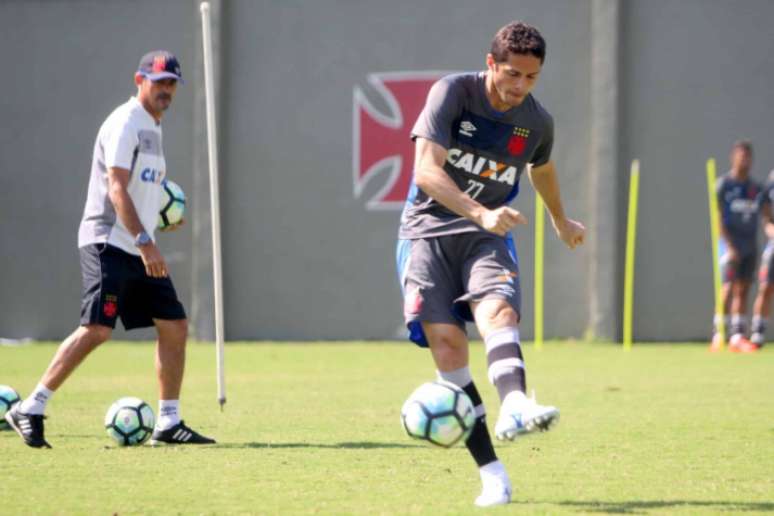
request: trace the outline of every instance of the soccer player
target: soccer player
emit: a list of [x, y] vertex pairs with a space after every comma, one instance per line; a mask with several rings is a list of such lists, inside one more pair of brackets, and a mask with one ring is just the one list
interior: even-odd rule
[[518, 327], [522, 306], [517, 252], [509, 230], [527, 222], [523, 214], [508, 206], [518, 193], [520, 179], [525, 170], [547, 206], [558, 237], [572, 249], [584, 241], [585, 227], [566, 216], [561, 201], [557, 176], [551, 157], [553, 141], [553, 118], [530, 93], [538, 81], [547, 48], [539, 30], [522, 22], [512, 22], [497, 31], [486, 59], [486, 71], [448, 75], [434, 84], [412, 131], [415, 147], [414, 179], [400, 222], [397, 262], [404, 299], [404, 315], [411, 341], [430, 350], [440, 378], [460, 386], [470, 397], [476, 407], [477, 422], [466, 444], [479, 469], [483, 487], [475, 505], [488, 506], [509, 503], [512, 485], [504, 467], [497, 458], [485, 422], [485, 409], [469, 370], [468, 343], [464, 322], [474, 320], [485, 342], [489, 376], [501, 400], [500, 414], [494, 429], [498, 440], [512, 440], [521, 434], [548, 429], [560, 418], [556, 407], [540, 405], [526, 395], [526, 377]]
[[156, 365], [160, 396], [158, 420], [151, 438], [151, 444], [207, 444], [215, 442], [187, 427], [180, 418], [179, 398], [184, 369], [187, 334], [187, 319], [169, 275], [168, 267], [156, 244], [153, 236], [162, 197], [162, 184], [167, 169], [162, 147], [161, 118], [172, 102], [178, 83], [183, 81], [177, 57], [166, 51], [154, 51], [143, 56], [134, 77], [137, 95], [115, 109], [103, 123], [96, 138], [87, 198], [78, 236], [83, 286], [80, 326], [63, 341], [34, 391], [5, 415], [5, 419], [30, 447], [50, 447], [44, 436], [44, 411], [53, 394], [91, 351], [109, 339], [119, 315], [126, 329], [154, 326], [157, 330]]
[[759, 350], [764, 344], [767, 320], [771, 310], [771, 300], [774, 293], [774, 215], [772, 211], [772, 204], [774, 200], [774, 171], [771, 171], [760, 197], [759, 207], [764, 226], [763, 228], [768, 241], [762, 254], [758, 280], [758, 289], [753, 308], [751, 343]]
[[[730, 156], [731, 170], [718, 179], [716, 189], [720, 215], [720, 239], [719, 246], [721, 273], [723, 283], [722, 292], [724, 315], [730, 312], [729, 349], [735, 352], [754, 352], [756, 348], [745, 336], [745, 317], [748, 292], [755, 268], [757, 256], [757, 240], [759, 196], [762, 187], [749, 175], [752, 161], [752, 145], [749, 141], [739, 140], [733, 144]], [[715, 320], [715, 330], [710, 348], [713, 352], [721, 349], [722, 344], [717, 328], [719, 321]]]

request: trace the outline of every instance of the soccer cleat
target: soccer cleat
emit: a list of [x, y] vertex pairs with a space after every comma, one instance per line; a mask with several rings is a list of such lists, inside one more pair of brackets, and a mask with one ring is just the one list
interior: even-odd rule
[[752, 344], [753, 344], [758, 348], [760, 349], [764, 345], [765, 341], [765, 335], [762, 333], [758, 332], [754, 332], [751, 336], [750, 340]]
[[475, 505], [479, 507], [487, 507], [508, 504], [511, 500], [512, 490], [510, 481], [508, 477], [504, 476], [496, 479], [490, 479], [484, 483], [481, 494], [475, 499]]
[[28, 446], [35, 448], [52, 448], [44, 439], [44, 415], [24, 414], [19, 411], [19, 404], [17, 404], [5, 414], [5, 421], [12, 427]]
[[215, 444], [215, 440], [204, 436], [194, 431], [185, 425], [182, 419], [179, 423], [168, 429], [164, 430], [154, 430], [150, 442], [151, 446], [186, 444]]
[[742, 335], [737, 334], [733, 336], [729, 344], [729, 351], [737, 353], [752, 353], [758, 351], [758, 346], [753, 343]]
[[538, 431], [547, 431], [559, 421], [559, 411], [556, 407], [539, 405], [533, 398], [519, 397], [509, 395], [503, 402], [498, 420], [495, 426], [495, 434], [498, 440], [514, 440], [517, 436]]

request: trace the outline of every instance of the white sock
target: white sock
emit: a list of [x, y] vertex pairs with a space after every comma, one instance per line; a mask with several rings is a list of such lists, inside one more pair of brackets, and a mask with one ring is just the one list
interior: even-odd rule
[[155, 426], [157, 430], [163, 431], [174, 426], [180, 422], [179, 409], [179, 400], [159, 400], [159, 416]]
[[508, 405], [510, 407], [518, 407], [530, 399], [526, 395], [526, 394], [520, 391], [513, 391], [508, 393], [502, 403], [502, 406]]
[[485, 486], [491, 482], [497, 482], [499, 485], [505, 482], [509, 482], [509, 478], [503, 464], [498, 460], [497, 460], [479, 468], [480, 477], [483, 485]]
[[721, 315], [715, 314], [713, 317], [713, 323], [716, 331], [722, 319], [723, 325], [724, 323], [725, 332], [728, 333], [730, 328], [731, 322], [731, 316], [727, 315]]
[[54, 392], [47, 388], [41, 383], [39, 383], [34, 390], [19, 406], [19, 411], [24, 414], [43, 415], [47, 404]]
[[439, 379], [447, 381], [461, 388], [465, 387], [472, 382], [472, 377], [468, 366], [452, 371], [444, 372], [437, 370], [437, 376]]

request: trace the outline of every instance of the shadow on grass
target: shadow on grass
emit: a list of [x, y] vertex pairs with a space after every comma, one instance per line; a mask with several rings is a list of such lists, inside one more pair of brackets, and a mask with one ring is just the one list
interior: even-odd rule
[[715, 509], [721, 512], [767, 512], [774, 511], [774, 502], [769, 501], [759, 502], [719, 501], [687, 500], [639, 500], [615, 502], [601, 501], [566, 501], [557, 502], [519, 501], [511, 502], [515, 504], [524, 505], [540, 504], [553, 505], [576, 509], [581, 512], [619, 514], [645, 514], [651, 511], [662, 513], [666, 510], [673, 508], [704, 508]]
[[325, 444], [321, 443], [305, 442], [285, 443], [279, 442], [275, 443], [261, 442], [246, 442], [244, 443], [219, 443], [214, 447], [223, 448], [231, 448], [244, 449], [248, 448], [269, 449], [274, 448], [281, 449], [304, 448], [331, 449], [379, 449], [402, 448], [415, 448], [426, 447], [421, 445], [411, 444], [368, 442], [346, 442]]

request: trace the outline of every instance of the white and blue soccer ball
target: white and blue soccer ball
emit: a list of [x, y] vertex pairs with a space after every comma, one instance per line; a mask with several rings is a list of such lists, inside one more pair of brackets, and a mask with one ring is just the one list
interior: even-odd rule
[[118, 400], [110, 406], [105, 417], [105, 426], [108, 435], [112, 438], [121, 446], [130, 446], [143, 444], [151, 436], [155, 423], [155, 416], [153, 411], [147, 403], [137, 397], [125, 397]]
[[163, 191], [161, 204], [159, 212], [158, 228], [163, 229], [181, 222], [183, 218], [185, 210], [186, 198], [184, 192], [180, 186], [171, 180], [165, 179], [161, 184]]
[[409, 436], [415, 439], [422, 440], [441, 447], [449, 448], [461, 441], [466, 441], [472, 431], [475, 421], [475, 412], [473, 404], [469, 396], [459, 387], [446, 381], [439, 380], [422, 384], [412, 393], [405, 402], [401, 411], [401, 419], [404, 429]]
[[4, 418], [7, 411], [11, 409], [11, 407], [20, 401], [20, 397], [17, 391], [11, 387], [6, 385], [0, 385], [0, 430], [8, 429], [9, 427]]

